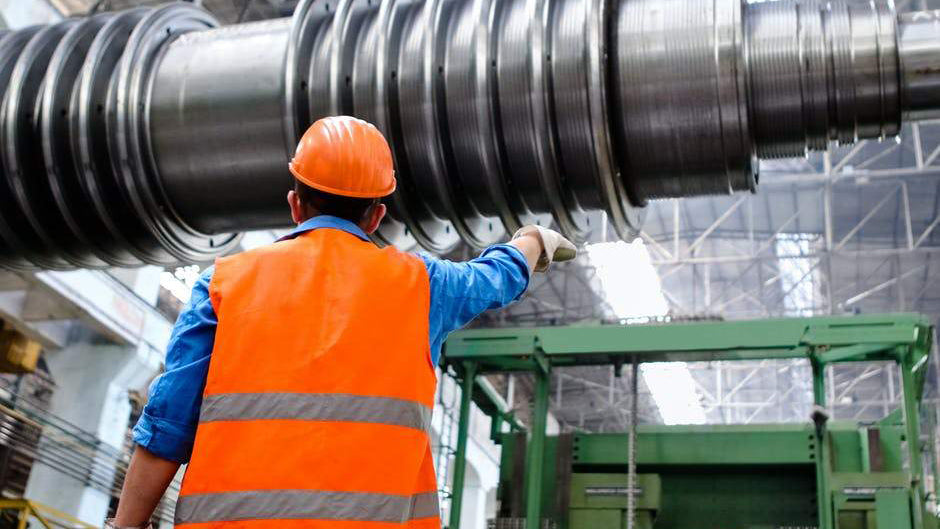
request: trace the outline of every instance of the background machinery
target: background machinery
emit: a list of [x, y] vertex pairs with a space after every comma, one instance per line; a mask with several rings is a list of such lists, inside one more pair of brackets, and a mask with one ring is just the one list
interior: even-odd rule
[[[461, 435], [467, 435], [466, 411], [473, 400], [493, 418], [492, 436], [502, 447], [497, 527], [712, 529], [726, 528], [917, 529], [936, 526], [936, 514], [927, 510], [937, 492], [926, 485], [924, 465], [937, 465], [927, 454], [932, 440], [921, 437], [919, 404], [933, 341], [933, 327], [920, 315], [885, 315], [622, 326], [581, 326], [520, 329], [484, 329], [458, 332], [447, 341], [446, 360], [456, 368], [462, 379]], [[545, 436], [551, 375], [559, 369], [588, 365], [612, 365], [617, 372], [632, 362], [690, 361], [708, 360], [743, 361], [758, 359], [804, 359], [811, 364], [814, 412], [803, 424], [675, 426], [639, 425], [635, 456], [627, 434], [577, 432]], [[824, 368], [834, 363], [886, 360], [897, 364], [903, 391], [903, 406], [875, 423], [828, 421]], [[474, 386], [479, 376], [496, 372], [531, 372], [536, 385], [528, 431], [520, 431], [500, 400]], [[455, 492], [450, 529], [457, 528], [461, 490]], [[636, 516], [627, 516], [631, 490], [636, 494]], [[454, 483], [460, 475], [463, 454], [459, 443]], [[630, 464], [636, 464], [635, 487], [631, 487]]]

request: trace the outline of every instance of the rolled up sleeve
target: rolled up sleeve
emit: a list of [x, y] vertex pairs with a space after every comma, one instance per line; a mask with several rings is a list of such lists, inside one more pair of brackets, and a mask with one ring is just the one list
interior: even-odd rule
[[208, 268], [200, 277], [193, 289], [191, 299], [177, 320], [168, 345], [165, 363], [165, 372], [151, 384], [148, 402], [133, 431], [133, 436], [135, 443], [162, 458], [186, 464], [191, 456], [211, 353], [214, 346], [217, 318], [209, 297], [209, 283], [211, 279], [212, 268]]
[[490, 247], [483, 251], [479, 257], [466, 262], [455, 262], [437, 259], [427, 254], [421, 254], [428, 271], [431, 292], [430, 307], [430, 330], [431, 360], [436, 365], [439, 358], [442, 344], [450, 333], [464, 326], [486, 310], [501, 308], [517, 300], [527, 289], [529, 282], [529, 270], [527, 262], [521, 251], [510, 245], [502, 244]]

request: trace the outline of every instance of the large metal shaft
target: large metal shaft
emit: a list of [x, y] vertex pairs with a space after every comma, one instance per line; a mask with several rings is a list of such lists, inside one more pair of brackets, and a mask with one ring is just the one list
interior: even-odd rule
[[896, 136], [904, 119], [936, 118], [940, 103], [940, 11], [896, 16], [887, 2], [788, 0], [750, 4], [734, 0], [304, 0], [292, 18], [218, 28], [209, 13], [185, 3], [99, 15], [0, 35], [0, 265], [16, 269], [124, 266], [204, 261], [234, 248], [240, 231], [289, 225], [284, 197], [292, 182], [286, 166], [298, 135], [317, 117], [341, 113], [364, 117], [384, 131], [393, 145], [400, 190], [389, 199], [391, 217], [376, 236], [385, 242], [446, 252], [462, 240], [477, 248], [497, 241], [525, 222], [554, 223], [571, 238], [582, 239], [593, 229], [588, 211], [604, 210], [621, 237], [632, 237], [641, 224], [643, 207], [650, 199], [755, 190], [758, 158], [799, 156], [830, 143]]

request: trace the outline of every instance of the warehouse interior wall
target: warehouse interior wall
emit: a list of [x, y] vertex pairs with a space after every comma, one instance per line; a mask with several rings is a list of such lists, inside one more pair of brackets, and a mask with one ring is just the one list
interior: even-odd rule
[[475, 465], [468, 465], [465, 479], [463, 504], [461, 515], [460, 527], [464, 528], [481, 529], [486, 528], [486, 499], [487, 491], [481, 482], [480, 477]]
[[[131, 347], [78, 342], [46, 356], [50, 372], [56, 382], [56, 388], [52, 398], [50, 412], [86, 431], [94, 433], [101, 442], [116, 450], [122, 450], [131, 411], [128, 392], [140, 390], [158, 373], [159, 367], [138, 354], [135, 348]], [[40, 464], [34, 467], [27, 485], [26, 497], [69, 513], [90, 524], [100, 524], [107, 514], [111, 495], [89, 484], [64, 475], [56, 470]], [[112, 460], [102, 457], [95, 474], [104, 480], [113, 479], [116, 471]], [[42, 439], [38, 450], [43, 451]]]

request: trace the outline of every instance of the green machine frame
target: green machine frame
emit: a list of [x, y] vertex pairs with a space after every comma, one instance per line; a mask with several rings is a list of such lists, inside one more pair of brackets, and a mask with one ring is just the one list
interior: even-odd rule
[[[900, 457], [907, 461], [894, 474], [881, 476], [894, 484], [878, 494], [878, 504], [902, 492], [910, 506], [911, 529], [935, 528], [937, 519], [927, 515], [925, 482], [921, 454], [919, 410], [933, 338], [933, 327], [925, 317], [914, 314], [856, 316], [636, 325], [598, 325], [469, 330], [455, 333], [446, 342], [445, 362], [455, 370], [462, 389], [449, 528], [459, 528], [471, 401], [492, 418], [492, 438], [497, 442], [523, 437], [525, 446], [524, 505], [525, 527], [540, 528], [546, 501], [542, 491], [550, 378], [553, 368], [583, 365], [612, 365], [618, 368], [634, 362], [693, 361], [783, 359], [807, 359], [812, 367], [814, 401], [817, 406], [826, 406], [824, 366], [835, 363], [865, 361], [890, 361], [898, 363], [903, 394], [902, 408], [892, 417]], [[762, 431], [774, 435], [794, 431], [811, 453], [804, 457], [806, 464], [815, 466], [815, 485], [818, 529], [838, 529], [834, 512], [846, 501], [845, 474], [833, 473], [832, 446], [840, 437], [834, 434], [830, 441], [825, 422], [814, 426], [808, 416], [806, 425], [766, 425]], [[526, 371], [534, 376], [534, 400], [528, 432], [517, 433], [524, 430], [481, 374]], [[627, 454], [619, 436], [594, 434], [584, 439], [594, 451], [617, 450]], [[689, 427], [647, 426], [647, 434], [662, 434], [665, 443], [670, 432], [690, 435]], [[702, 436], [701, 444], [734, 430], [733, 426], [698, 427], [714, 435]], [[637, 458], [642, 464], [644, 449], [641, 442]], [[716, 450], [729, 447], [720, 443], [712, 447]]]

